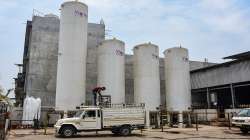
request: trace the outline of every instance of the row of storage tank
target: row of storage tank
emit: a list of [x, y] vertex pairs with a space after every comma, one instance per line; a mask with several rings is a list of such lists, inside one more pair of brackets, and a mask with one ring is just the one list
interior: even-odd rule
[[[146, 109], [149, 110], [155, 110], [160, 104], [160, 84], [159, 61], [159, 50], [158, 46], [150, 43], [146, 43], [135, 46], [133, 50], [134, 54], [133, 56], [134, 80], [134, 98], [136, 104], [145, 103]], [[105, 95], [110, 95], [112, 103], [125, 103], [125, 47], [124, 42], [116, 39], [110, 39], [102, 42], [98, 47], [98, 67], [98, 86], [105, 86], [106, 90], [102, 93]], [[164, 52], [165, 56], [165, 68], [166, 90], [166, 101], [168, 110], [177, 111], [187, 111], [191, 104], [190, 83], [189, 68], [188, 49], [176, 47], [168, 49]]]
[[[86, 91], [85, 87], [86, 73], [87, 41], [88, 6], [82, 3], [75, 1], [69, 1], [71, 2], [66, 2], [61, 5], [61, 11], [58, 58], [56, 97], [56, 108], [59, 110], [71, 110], [85, 101], [85, 97]], [[155, 110], [160, 104], [160, 85], [159, 62], [159, 50], [158, 46], [150, 43], [135, 46], [133, 50], [134, 54], [134, 89], [135, 103], [145, 103], [147, 110]], [[107, 95], [111, 95], [111, 103], [125, 103], [125, 43], [116, 39], [110, 39], [102, 42], [98, 47], [98, 51], [97, 55], [98, 59], [98, 86], [106, 86], [106, 91], [102, 94]], [[164, 53], [165, 57], [166, 101], [168, 110], [177, 111], [182, 111], [187, 110], [191, 103], [189, 65], [188, 54], [188, 50], [184, 48], [176, 48], [167, 49]]]

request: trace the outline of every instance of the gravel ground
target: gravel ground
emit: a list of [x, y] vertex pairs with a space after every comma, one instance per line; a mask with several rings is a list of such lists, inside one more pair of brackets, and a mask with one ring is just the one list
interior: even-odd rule
[[[199, 131], [196, 131], [195, 128], [165, 128], [163, 133], [160, 129], [152, 129], [145, 131], [142, 132], [137, 130], [133, 131], [132, 135], [127, 137], [115, 136], [110, 133], [111, 132], [106, 131], [98, 132], [98, 135], [94, 132], [87, 132], [80, 133], [74, 137], [72, 138], [68, 138], [66, 139], [75, 140], [81, 139], [88, 140], [155, 140], [159, 139], [174, 140], [220, 140], [224, 139], [235, 140], [250, 140], [250, 134], [245, 135], [241, 134], [241, 133], [238, 128], [233, 128], [230, 130], [226, 127], [203, 126], [199, 126]], [[24, 129], [14, 130], [10, 131], [9, 135], [8, 136], [8, 140], [55, 140], [64, 139], [66, 138], [55, 137], [54, 133], [54, 129], [51, 128], [47, 130], [47, 135], [44, 135], [44, 130], [39, 130], [35, 132], [33, 131], [35, 130], [28, 129]]]

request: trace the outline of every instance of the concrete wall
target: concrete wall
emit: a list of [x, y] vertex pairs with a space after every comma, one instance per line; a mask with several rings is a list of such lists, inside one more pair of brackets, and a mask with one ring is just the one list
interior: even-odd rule
[[125, 65], [126, 63], [125, 68], [125, 102], [128, 103], [132, 103], [130, 104], [134, 103], [134, 86], [133, 71], [133, 56], [131, 55], [126, 55], [125, 58]]
[[191, 88], [193, 89], [197, 89], [201, 88], [210, 87], [221, 85], [225, 85], [227, 84], [243, 82], [250, 81], [250, 60], [243, 60], [241, 61], [237, 61], [232, 63], [228, 63], [215, 67], [207, 69], [196, 71], [191, 73]]
[[32, 28], [29, 45], [28, 56], [28, 63], [26, 69], [25, 91], [28, 96], [40, 97], [42, 101], [42, 105], [50, 106], [54, 106], [55, 102], [55, 91], [56, 81], [57, 59], [58, 43], [59, 23], [59, 19], [54, 17], [42, 17], [34, 16], [32, 22]]
[[86, 79], [86, 101], [87, 103], [91, 103], [93, 99], [92, 90], [92, 89], [96, 87], [97, 83], [97, 46], [104, 40], [105, 36], [105, 25], [97, 24], [88, 24], [88, 29], [87, 52], [87, 59], [86, 74], [87, 72]]

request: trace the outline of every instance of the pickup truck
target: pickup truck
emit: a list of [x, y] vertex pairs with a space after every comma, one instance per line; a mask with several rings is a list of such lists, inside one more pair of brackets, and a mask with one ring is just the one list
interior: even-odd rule
[[238, 112], [237, 115], [232, 118], [232, 124], [237, 127], [239, 127], [243, 134], [244, 133], [248, 133], [248, 132], [250, 129], [250, 108], [245, 108], [247, 109], [243, 109]]
[[126, 136], [131, 134], [131, 131], [135, 129], [140, 129], [144, 128], [145, 120], [145, 111], [144, 106], [131, 106], [129, 107], [125, 105], [124, 105], [116, 107], [112, 106], [111, 107], [85, 106], [80, 107], [75, 116], [72, 118], [59, 119], [55, 125], [54, 125], [56, 132], [56, 134], [65, 137], [71, 137], [79, 132], [86, 131], [99, 131], [110, 130], [113, 134]]

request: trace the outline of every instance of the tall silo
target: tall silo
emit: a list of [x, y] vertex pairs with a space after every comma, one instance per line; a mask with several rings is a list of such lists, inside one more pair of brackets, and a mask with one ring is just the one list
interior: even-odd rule
[[56, 110], [70, 110], [75, 109], [75, 107], [80, 105], [80, 104], [85, 102], [85, 89], [86, 67], [87, 43], [87, 35], [88, 13], [88, 7], [83, 3], [76, 1], [71, 1], [65, 2], [61, 5], [60, 29], [59, 38], [58, 61], [57, 74], [56, 97]]
[[147, 115], [146, 116], [146, 124], [148, 127], [150, 122], [149, 119], [149, 114], [152, 113], [151, 117], [154, 113], [157, 117], [156, 109], [160, 104], [160, 84], [159, 63], [159, 51], [158, 46], [155, 45], [150, 43], [146, 43], [148, 44], [142, 44], [135, 46], [133, 50], [134, 52], [134, 66], [133, 64], [134, 72], [134, 96], [135, 102], [136, 104], [141, 103], [145, 103], [145, 107]]
[[164, 51], [165, 57], [165, 71], [166, 87], [165, 85], [166, 91], [166, 100], [167, 110], [169, 111], [176, 112], [180, 115], [178, 115], [180, 125], [182, 125], [183, 119], [183, 111], [187, 111], [190, 109], [191, 105], [191, 96], [190, 77], [189, 58], [188, 54], [188, 50], [185, 48], [177, 47], [173, 47], [175, 48], [171, 48]]
[[107, 89], [101, 93], [103, 94], [101, 95], [111, 96], [111, 102], [112, 104], [116, 104], [125, 103], [125, 46], [124, 42], [121, 41], [114, 38], [115, 39], [106, 40], [101, 43], [98, 47], [98, 51], [97, 55], [98, 59], [97, 65], [98, 69], [97, 80], [97, 85], [99, 86], [103, 86]]

